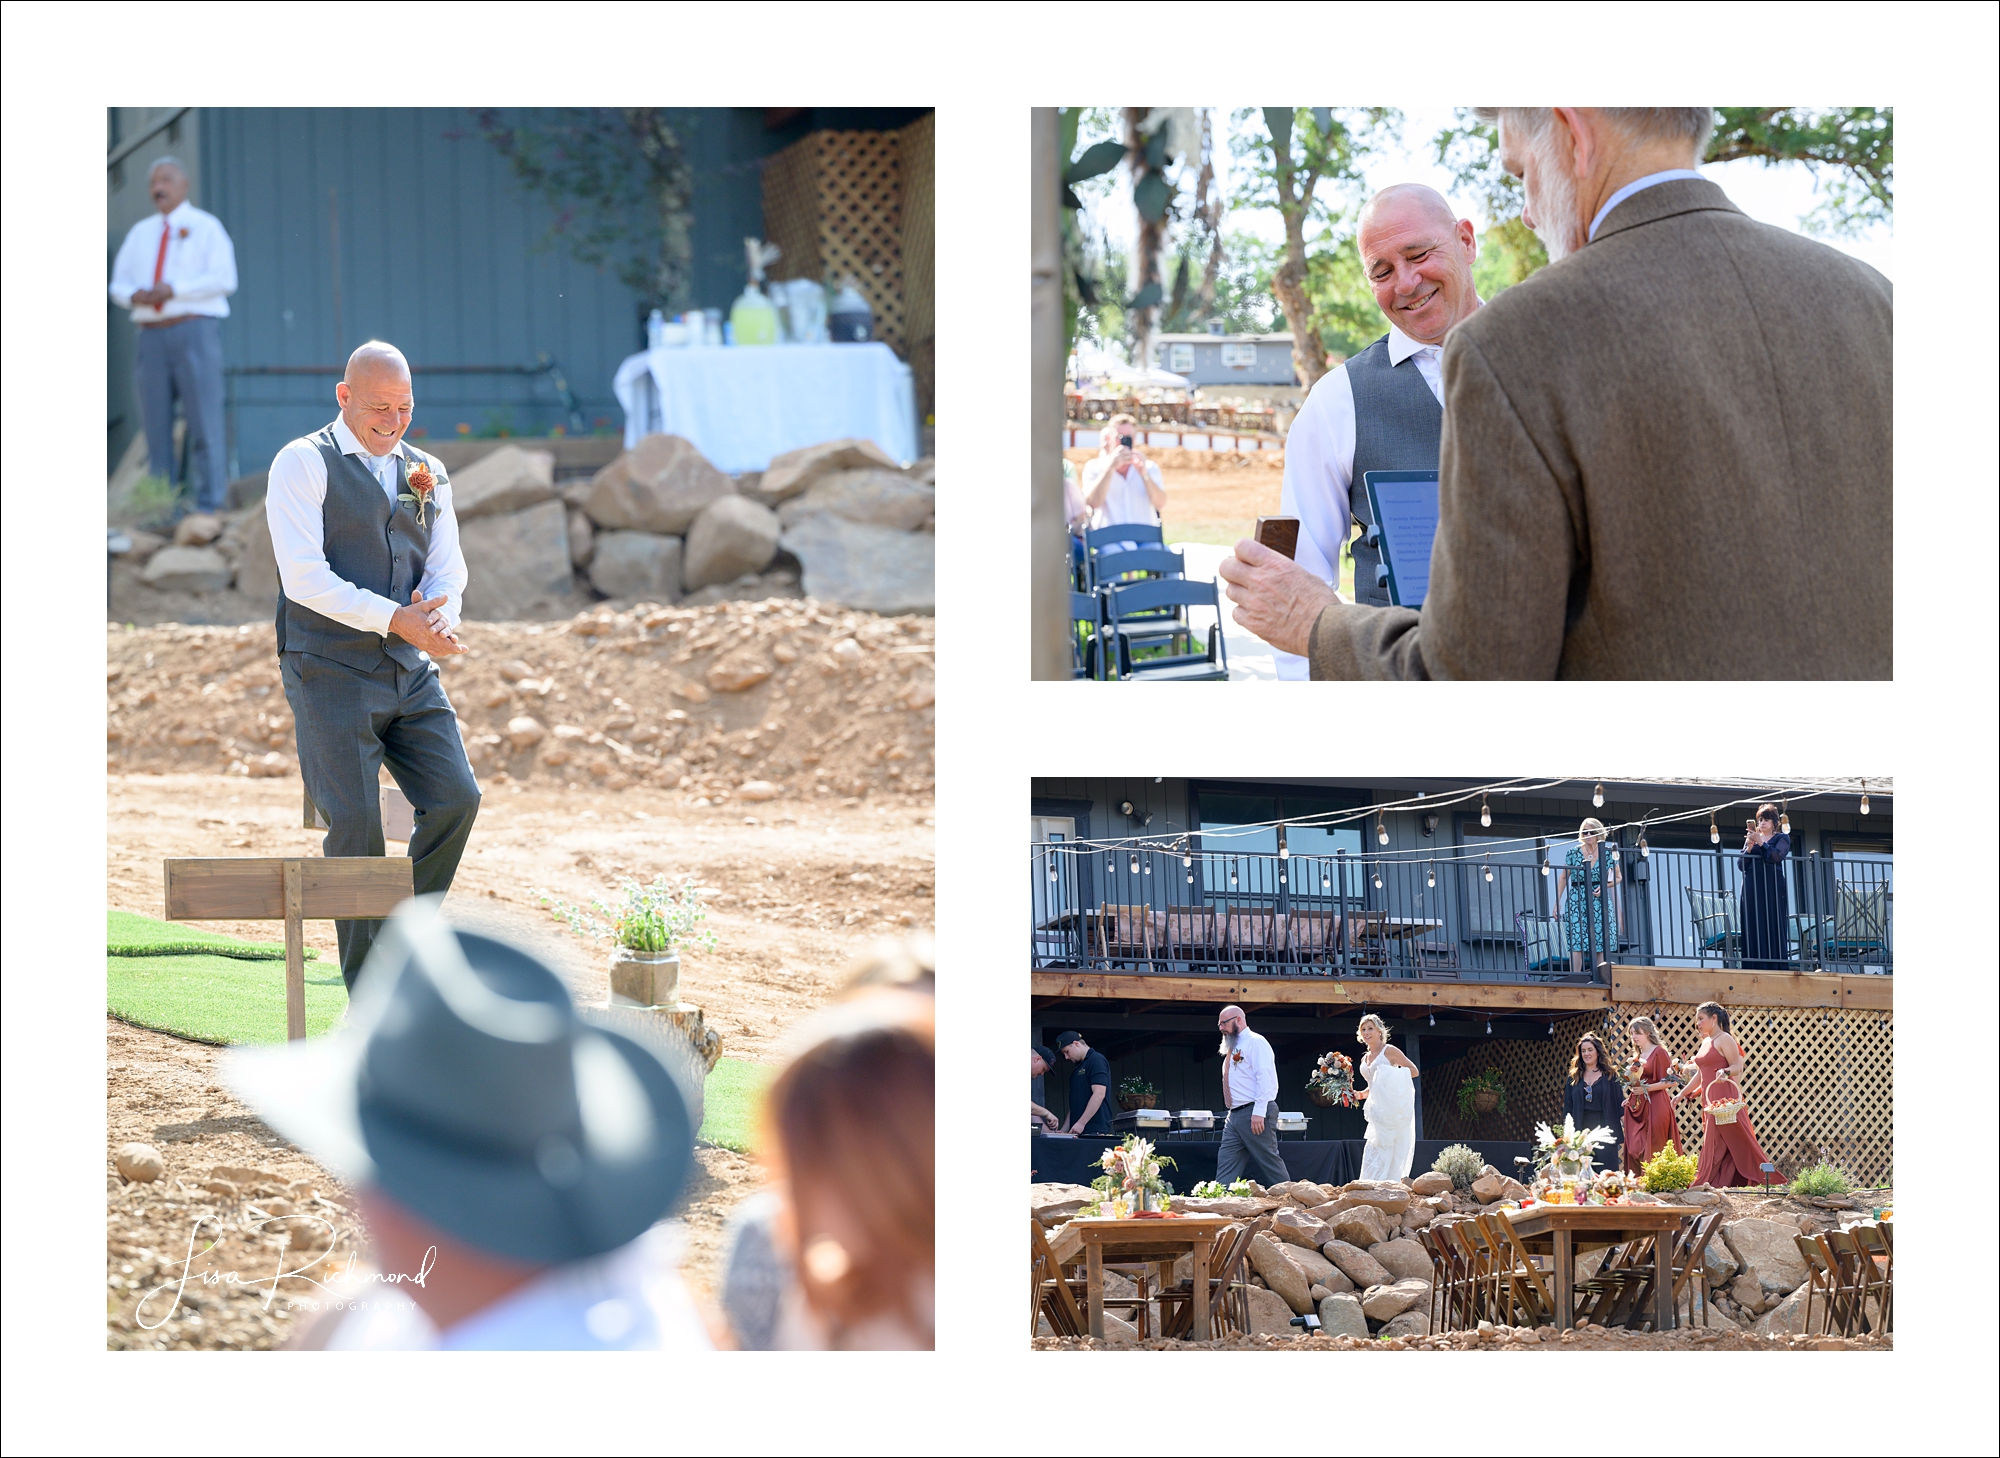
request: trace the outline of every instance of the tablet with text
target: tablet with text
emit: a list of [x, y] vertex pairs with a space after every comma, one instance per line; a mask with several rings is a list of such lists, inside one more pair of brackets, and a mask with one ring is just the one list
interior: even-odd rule
[[1369, 532], [1381, 555], [1381, 577], [1392, 605], [1420, 609], [1427, 595], [1431, 556], [1439, 518], [1439, 472], [1433, 471], [1372, 471], [1364, 473], [1364, 484], [1375, 525]]

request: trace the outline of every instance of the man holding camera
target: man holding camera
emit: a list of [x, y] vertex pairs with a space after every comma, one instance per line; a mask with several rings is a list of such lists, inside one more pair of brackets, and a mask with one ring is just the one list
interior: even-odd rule
[[[1137, 423], [1133, 415], [1119, 414], [1106, 423], [1100, 457], [1085, 464], [1083, 475], [1084, 502], [1091, 514], [1090, 527], [1118, 525], [1158, 525], [1166, 503], [1166, 492], [1161, 472], [1137, 447]], [[1117, 550], [1117, 544], [1108, 544], [1102, 550]]]

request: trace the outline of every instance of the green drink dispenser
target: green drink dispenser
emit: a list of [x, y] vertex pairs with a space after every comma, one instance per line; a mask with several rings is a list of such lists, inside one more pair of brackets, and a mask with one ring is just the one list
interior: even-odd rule
[[736, 346], [772, 345], [779, 339], [779, 320], [776, 308], [761, 290], [765, 268], [779, 257], [779, 248], [755, 238], [745, 238], [745, 246], [749, 277], [744, 291], [733, 304], [730, 314], [731, 332]]

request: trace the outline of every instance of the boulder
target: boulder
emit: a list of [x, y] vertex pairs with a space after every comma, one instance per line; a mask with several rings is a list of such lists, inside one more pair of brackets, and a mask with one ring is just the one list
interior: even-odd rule
[[1327, 1243], [1322, 1252], [1330, 1262], [1361, 1288], [1394, 1284], [1395, 1277], [1365, 1250], [1345, 1241], [1336, 1239]]
[[853, 522], [822, 513], [805, 517], [782, 534], [779, 546], [801, 561], [805, 594], [818, 600], [885, 614], [933, 612], [935, 603], [934, 538]]
[[782, 786], [773, 782], [761, 780], [751, 780], [743, 783], [736, 792], [738, 799], [756, 802], [763, 802], [777, 799], [782, 793]]
[[119, 1174], [127, 1180], [137, 1183], [150, 1183], [158, 1180], [165, 1172], [164, 1160], [157, 1150], [147, 1143], [133, 1142], [121, 1146], [114, 1154], [114, 1164]]
[[1490, 1204], [1501, 1198], [1509, 1181], [1497, 1172], [1489, 1170], [1474, 1181], [1470, 1189], [1470, 1194], [1482, 1204]]
[[1402, 1221], [1405, 1228], [1415, 1230], [1429, 1226], [1435, 1218], [1437, 1211], [1425, 1203], [1416, 1203], [1403, 1214]]
[[1287, 1201], [1295, 1206], [1308, 1207], [1324, 1203], [1325, 1197], [1322, 1187], [1310, 1181], [1286, 1181], [1271, 1187], [1267, 1193], [1271, 1197]]
[[1703, 1255], [1703, 1267], [1706, 1279], [1711, 1288], [1718, 1290], [1726, 1286], [1739, 1268], [1719, 1234], [1711, 1237], [1705, 1245]]
[[520, 619], [552, 605], [566, 605], [574, 589], [567, 534], [566, 510], [559, 501], [551, 501], [523, 510], [464, 523], [459, 534], [469, 574], [464, 596], [464, 616], [476, 620], [499, 621]]
[[506, 443], [448, 477], [453, 511], [461, 523], [483, 517], [512, 512], [553, 499], [557, 493], [554, 483], [554, 453]]
[[1360, 1205], [1341, 1211], [1329, 1223], [1333, 1238], [1365, 1250], [1388, 1239], [1388, 1230], [1381, 1214], [1370, 1206]]
[[1739, 1266], [1750, 1267], [1782, 1284], [1787, 1291], [1795, 1290], [1809, 1279], [1810, 1271], [1794, 1242], [1799, 1230], [1792, 1224], [1758, 1218], [1723, 1222], [1719, 1232]]
[[1329, 1261], [1329, 1272], [1320, 1279], [1320, 1284], [1335, 1294], [1359, 1291], [1356, 1283], [1337, 1267]]
[[1356, 1205], [1366, 1205], [1385, 1215], [1399, 1214], [1410, 1205], [1412, 1197], [1410, 1190], [1398, 1184], [1351, 1184], [1340, 1191], [1340, 1199]]
[[597, 526], [620, 530], [635, 530], [675, 536], [684, 534], [704, 507], [734, 492], [732, 481], [708, 462], [691, 442], [673, 435], [650, 435], [598, 473], [577, 502]]
[[1281, 1250], [1298, 1267], [1309, 1283], [1323, 1285], [1330, 1291], [1336, 1288], [1327, 1283], [1329, 1278], [1338, 1276], [1340, 1272], [1317, 1250], [1288, 1243], [1281, 1243]]
[[804, 492], [817, 481], [834, 472], [853, 469], [884, 468], [897, 471], [898, 463], [872, 442], [857, 438], [845, 438], [816, 444], [781, 454], [772, 460], [752, 488], [746, 480], [746, 487], [764, 504], [774, 506]]
[[1376, 1334], [1379, 1339], [1392, 1340], [1399, 1338], [1426, 1335], [1429, 1330], [1428, 1311], [1420, 1308], [1406, 1311], [1385, 1323]]
[[1308, 1281], [1299, 1266], [1285, 1255], [1280, 1242], [1261, 1232], [1252, 1239], [1249, 1256], [1252, 1266], [1274, 1292], [1282, 1297], [1293, 1313], [1303, 1313], [1313, 1310]]
[[899, 471], [875, 468], [834, 471], [818, 479], [802, 494], [784, 502], [777, 513], [787, 525], [808, 514], [822, 512], [857, 522], [882, 526], [905, 532], [917, 530], [934, 512], [934, 487], [911, 480]]
[[[1766, 1336], [1803, 1332], [1805, 1328], [1805, 1308], [1808, 1292], [1802, 1288], [1786, 1296], [1752, 1323], [1751, 1330], [1756, 1334]], [[1815, 1302], [1815, 1317], [1818, 1317], [1818, 1303]]]
[[1427, 1300], [1431, 1294], [1428, 1281], [1412, 1280], [1399, 1280], [1390, 1284], [1371, 1287], [1362, 1293], [1361, 1303], [1364, 1313], [1373, 1320], [1385, 1322]]
[[1059, 1182], [1032, 1183], [1029, 1188], [1031, 1214], [1045, 1227], [1064, 1223], [1098, 1196], [1089, 1187]]
[[1775, 1305], [1778, 1301], [1768, 1300], [1758, 1279], [1756, 1270], [1752, 1268], [1741, 1272], [1729, 1285], [1726, 1292], [1734, 1302], [1745, 1311], [1754, 1314]]
[[1274, 1213], [1271, 1233], [1286, 1241], [1317, 1252], [1326, 1241], [1335, 1238], [1335, 1232], [1303, 1210], [1289, 1206]]
[[608, 597], [629, 600], [643, 599], [671, 603], [681, 595], [683, 546], [681, 538], [631, 530], [612, 530], [596, 535], [589, 573], [591, 584]]
[[761, 573], [774, 558], [781, 531], [780, 519], [770, 509], [744, 497], [732, 494], [718, 499], [702, 510], [688, 529], [682, 575], [688, 591], [734, 581], [737, 577]]
[[572, 508], [567, 511], [567, 524], [572, 565], [579, 569], [587, 567], [592, 559], [594, 548], [595, 528], [589, 517], [580, 510]]
[[1509, 1177], [1503, 1179], [1503, 1187], [1499, 1198], [1503, 1201], [1518, 1201], [1529, 1197], [1530, 1191], [1523, 1185], [1515, 1179]]
[[126, 527], [123, 533], [131, 544], [128, 551], [119, 560], [137, 567], [142, 566], [155, 553], [168, 544], [168, 538], [136, 527]]
[[538, 720], [529, 716], [517, 716], [509, 720], [506, 729], [507, 738], [516, 750], [525, 749], [540, 743], [546, 736], [547, 730]]
[[1452, 1181], [1449, 1175], [1436, 1171], [1431, 1171], [1416, 1176], [1411, 1183], [1412, 1192], [1419, 1196], [1435, 1196], [1449, 1193], [1452, 1188]]
[[1360, 1300], [1355, 1294], [1336, 1292], [1322, 1300], [1319, 1307], [1319, 1315], [1323, 1331], [1329, 1336], [1348, 1336], [1364, 1340], [1368, 1339], [1370, 1335]]
[[1720, 1198], [1716, 1192], [1710, 1189], [1695, 1187], [1678, 1192], [1674, 1202], [1691, 1206], [1706, 1206], [1716, 1204]]
[[204, 546], [213, 543], [223, 534], [223, 523], [216, 514], [205, 512], [195, 512], [184, 517], [175, 525], [172, 537], [173, 546]]
[[235, 586], [237, 591], [260, 605], [275, 608], [282, 587], [266, 515], [262, 508], [245, 512], [232, 528], [224, 545], [235, 550]]
[[1135, 1325], [1107, 1310], [1103, 1315], [1103, 1323], [1106, 1343], [1124, 1345], [1136, 1344], [1139, 1339], [1139, 1334]]
[[1250, 1313], [1250, 1330], [1252, 1335], [1295, 1336], [1299, 1330], [1291, 1326], [1292, 1309], [1278, 1292], [1251, 1285], [1247, 1290]]
[[1264, 1211], [1264, 1202], [1255, 1199], [1230, 1197], [1207, 1199], [1175, 1195], [1169, 1204], [1176, 1213], [1203, 1214], [1218, 1214], [1233, 1219], [1250, 1219]]
[[225, 591], [230, 587], [233, 574], [229, 563], [221, 551], [211, 546], [189, 546], [176, 545], [166, 547], [153, 554], [141, 573], [141, 582], [159, 591], [201, 593]]
[[1412, 1278], [1430, 1281], [1433, 1272], [1432, 1263], [1420, 1243], [1408, 1238], [1391, 1239], [1369, 1248], [1368, 1254], [1398, 1278]]

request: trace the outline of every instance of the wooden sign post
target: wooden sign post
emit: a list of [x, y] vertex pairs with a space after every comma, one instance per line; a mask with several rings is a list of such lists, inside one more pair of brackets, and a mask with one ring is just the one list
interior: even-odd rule
[[285, 969], [288, 1040], [305, 1038], [303, 920], [308, 919], [384, 919], [413, 894], [413, 863], [408, 857], [167, 859], [165, 863], [165, 918], [169, 920], [282, 920], [285, 925]]

